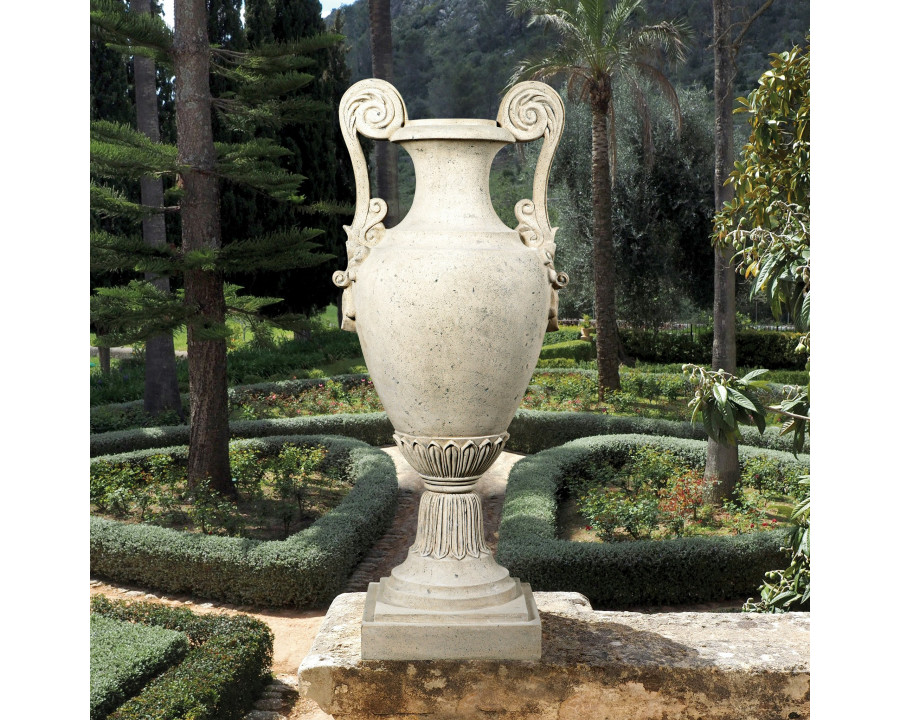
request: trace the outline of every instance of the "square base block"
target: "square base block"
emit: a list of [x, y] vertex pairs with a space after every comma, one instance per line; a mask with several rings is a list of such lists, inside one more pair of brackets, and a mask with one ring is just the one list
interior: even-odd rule
[[382, 583], [370, 583], [366, 596], [361, 626], [361, 660], [538, 660], [541, 655], [541, 623], [530, 586], [515, 580], [522, 592], [515, 600], [500, 606], [452, 613], [403, 608], [385, 603], [381, 598]]

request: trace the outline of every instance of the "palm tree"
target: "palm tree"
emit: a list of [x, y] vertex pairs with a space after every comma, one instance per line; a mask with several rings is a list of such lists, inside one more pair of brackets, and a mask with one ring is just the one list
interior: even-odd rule
[[612, 178], [615, 170], [615, 118], [614, 87], [629, 91], [642, 124], [645, 162], [652, 163], [653, 151], [649, 105], [642, 80], [656, 87], [671, 107], [680, 126], [681, 113], [676, 93], [660, 66], [667, 56], [682, 62], [689, 30], [680, 23], [669, 20], [646, 26], [638, 21], [643, 13], [642, 0], [619, 0], [614, 6], [603, 0], [512, 0], [508, 9], [515, 16], [530, 14], [529, 25], [539, 25], [558, 34], [558, 43], [541, 57], [524, 61], [516, 69], [512, 82], [524, 79], [549, 79], [559, 75], [567, 78], [569, 97], [588, 102], [592, 116], [592, 222], [598, 380], [601, 401], [606, 391], [619, 389], [619, 341], [616, 325], [611, 199]]

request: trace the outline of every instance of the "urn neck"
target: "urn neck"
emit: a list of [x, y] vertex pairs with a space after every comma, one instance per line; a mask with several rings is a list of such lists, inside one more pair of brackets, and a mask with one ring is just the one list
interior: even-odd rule
[[458, 231], [474, 230], [500, 232], [510, 230], [496, 214], [490, 199], [490, 173], [492, 161], [501, 147], [515, 140], [511, 134], [491, 121], [479, 120], [429, 120], [425, 121], [413, 121], [392, 136], [391, 141], [396, 142], [405, 148], [413, 160], [416, 182], [415, 195], [410, 211], [396, 229], [421, 231], [433, 228], [443, 231]]

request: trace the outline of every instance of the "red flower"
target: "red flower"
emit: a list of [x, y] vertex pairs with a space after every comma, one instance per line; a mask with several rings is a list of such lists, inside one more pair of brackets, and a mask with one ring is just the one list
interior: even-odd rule
[[589, 525], [586, 525], [585, 528], [585, 530], [590, 530], [593, 528]]

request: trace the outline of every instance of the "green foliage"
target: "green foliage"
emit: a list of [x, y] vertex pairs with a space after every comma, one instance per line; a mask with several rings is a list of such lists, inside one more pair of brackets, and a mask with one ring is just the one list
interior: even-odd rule
[[771, 69], [762, 74], [758, 87], [746, 98], [738, 98], [739, 111], [750, 115], [750, 138], [728, 180], [734, 185], [735, 198], [717, 214], [714, 236], [717, 244], [735, 247], [738, 270], [751, 278], [751, 293], [765, 295], [777, 318], [786, 307], [802, 330], [809, 330], [810, 254], [809, 219], [810, 169], [810, 58], [808, 45], [804, 50], [798, 47], [772, 56]]
[[740, 424], [755, 425], [761, 434], [766, 428], [765, 409], [754, 391], [766, 383], [754, 379], [767, 372], [766, 370], [755, 370], [740, 378], [723, 371], [708, 371], [699, 366], [686, 364], [683, 369], [686, 374], [690, 371], [690, 381], [696, 388], [688, 407], [693, 408], [691, 423], [695, 422], [699, 416], [709, 437], [719, 443], [735, 447], [740, 439]]
[[[230, 422], [229, 427], [232, 439], [249, 438], [262, 438], [289, 434], [304, 435], [332, 434], [354, 438], [371, 445], [380, 446], [392, 444], [393, 429], [384, 412], [363, 414], [344, 414]], [[90, 443], [92, 457], [110, 454], [181, 445], [186, 445], [189, 439], [189, 426], [177, 425], [108, 432], [92, 435]]]
[[[646, 363], [702, 363], [711, 355], [713, 336], [711, 328], [697, 327], [691, 332], [679, 330], [668, 331], [622, 328], [618, 330], [626, 354]], [[802, 334], [774, 331], [744, 330], [736, 334], [737, 357], [740, 366], [792, 369], [804, 369], [805, 361], [796, 351], [798, 343], [802, 341]], [[564, 329], [554, 333], [547, 333], [540, 357], [545, 360], [569, 358], [581, 362], [593, 359], [593, 342], [579, 339], [579, 332], [575, 329]]]
[[[289, 443], [321, 444], [333, 455], [349, 457], [349, 480], [353, 486], [340, 505], [307, 528], [283, 541], [260, 541], [243, 538], [193, 534], [147, 525], [126, 524], [94, 517], [91, 521], [91, 571], [119, 582], [131, 582], [169, 592], [184, 592], [228, 602], [273, 606], [318, 607], [326, 605], [340, 592], [352, 570], [389, 525], [396, 507], [398, 489], [394, 464], [387, 455], [360, 442], [339, 436], [279, 436], [234, 442], [231, 447], [270, 453]], [[116, 463], [139, 460], [160, 451], [155, 450], [97, 459], [94, 463]], [[169, 454], [186, 456], [186, 448], [167, 449]]]
[[585, 340], [572, 340], [552, 344], [544, 345], [541, 350], [540, 359], [549, 359], [570, 358], [576, 361], [587, 361], [595, 358], [596, 348], [593, 342]]
[[746, 460], [742, 468], [741, 483], [742, 487], [751, 487], [771, 498], [785, 496], [800, 499], [805, 493], [809, 483], [802, 480], [805, 476], [800, 469], [783, 465], [770, 457], [760, 456]]
[[127, 699], [137, 693], [147, 681], [162, 670], [179, 662], [188, 651], [187, 638], [183, 633], [163, 628], [131, 623], [91, 613], [90, 620], [90, 704], [91, 720], [101, 720]]
[[787, 547], [781, 549], [790, 553], [790, 565], [784, 570], [766, 572], [766, 580], [760, 588], [760, 601], [755, 603], [748, 599], [743, 608], [744, 611], [777, 613], [793, 610], [808, 610], [810, 601], [810, 504], [809, 477], [805, 476], [800, 481], [805, 487], [805, 491], [793, 511], [791, 518], [794, 525], [789, 534]]
[[[536, 590], [579, 592], [586, 595], [595, 607], [611, 609], [650, 604], [678, 604], [730, 599], [751, 594], [768, 568], [782, 561], [784, 536], [777, 531], [710, 538], [680, 538], [659, 541], [637, 540], [626, 543], [577, 543], [557, 539], [556, 518], [559, 493], [580, 468], [590, 464], [622, 466], [638, 448], [651, 446], [669, 452], [681, 461], [701, 468], [705, 460], [706, 441], [634, 435], [613, 435], [601, 437], [586, 437], [533, 455], [518, 462], [511, 471], [503, 510], [497, 560]], [[770, 455], [788, 466], [803, 465], [787, 454], [741, 447], [739, 457], [741, 464], [755, 457]]]
[[[711, 356], [713, 336], [712, 329], [705, 327], [695, 327], [692, 332], [680, 331], [660, 331], [620, 328], [619, 332], [626, 354], [646, 363], [704, 363]], [[802, 336], [798, 333], [771, 331], [744, 330], [736, 333], [737, 362], [741, 366], [792, 369], [803, 369], [806, 361], [796, 353], [796, 347]]]
[[175, 631], [186, 634], [191, 647], [182, 661], [164, 672], [144, 687], [140, 694], [127, 702], [109, 716], [110, 720], [179, 720], [185, 718], [196, 720], [240, 720], [250, 710], [269, 679], [272, 659], [273, 635], [267, 625], [249, 616], [212, 614], [196, 615], [183, 608], [173, 608], [155, 603], [128, 603], [111, 601], [102, 595], [91, 597], [91, 614], [115, 620]]
[[123, 52], [146, 55], [159, 61], [166, 61], [173, 44], [173, 32], [158, 15], [128, 12], [125, 4], [117, 0], [90, 0], [90, 17], [92, 37], [105, 42], [116, 40]]
[[[306, 488], [312, 473], [324, 460], [328, 450], [321, 446], [302, 446], [291, 443], [283, 446], [273, 464], [276, 491], [284, 499], [293, 499], [297, 501], [299, 515], [303, 516]], [[291, 518], [288, 518], [285, 523], [287, 527]]]
[[624, 488], [609, 489], [595, 486], [579, 497], [579, 510], [604, 540], [611, 541], [616, 539], [616, 531], [621, 527], [634, 539], [648, 538], [659, 522], [658, 500], [653, 492], [628, 493]]
[[[610, 416], [591, 413], [518, 410], [509, 428], [511, 436], [508, 446], [511, 451], [529, 454], [562, 444], [574, 439], [596, 435], [635, 433], [698, 439], [706, 437], [705, 431], [689, 422], [633, 417]], [[258, 438], [289, 434], [307, 435], [318, 434], [331, 434], [347, 436], [375, 446], [391, 445], [393, 429], [385, 413], [341, 414], [230, 422], [231, 438]], [[185, 424], [96, 433], [90, 437], [90, 453], [92, 457], [115, 453], [186, 444], [189, 438], [189, 428]], [[763, 435], [752, 434], [747, 439], [747, 443], [758, 447], [789, 451], [793, 445], [774, 428], [768, 428]]]
[[[251, 195], [261, 193], [282, 202], [303, 203], [298, 187], [306, 175], [289, 166], [297, 149], [281, 147], [276, 140], [258, 133], [257, 126], [279, 127], [321, 119], [334, 104], [301, 95], [297, 92], [320, 81], [316, 75], [300, 72], [299, 68], [316, 66], [316, 59], [297, 53], [331, 51], [341, 37], [320, 32], [316, 36], [287, 43], [267, 43], [256, 51], [247, 51], [240, 22], [240, 3], [215, 3], [208, 9], [213, 79], [214, 107], [242, 133], [241, 137], [226, 134], [215, 121], [217, 159], [214, 172], [226, 185], [241, 184]], [[255, 272], [307, 268], [335, 258], [333, 254], [317, 253], [320, 230], [294, 228], [277, 231], [270, 221], [241, 236], [231, 232], [227, 222], [223, 224], [224, 250], [208, 248], [185, 255], [175, 242], [159, 250], [143, 248], [142, 243], [106, 228], [107, 233], [96, 233], [92, 247], [92, 271], [124, 275], [151, 272], [178, 280], [189, 269], [216, 270], [250, 276]], [[228, 337], [224, 326], [207, 323], [203, 312], [178, 308], [175, 302], [163, 303], [147, 289], [133, 284], [122, 290], [97, 292], [92, 300], [92, 320], [104, 344], [135, 341], [188, 324], [195, 327], [201, 340], [220, 340]], [[99, 118], [91, 126], [91, 171], [93, 177], [124, 181], [148, 175], [172, 178], [186, 169], [178, 166], [176, 145], [154, 142], [125, 123]], [[151, 55], [159, 62], [171, 64], [172, 33], [157, 15], [136, 13], [115, 0], [97, 0], [92, 3], [91, 21], [97, 42], [116, 42], [120, 52]], [[151, 212], [117, 189], [92, 182], [92, 209], [97, 219], [117, 218], [136, 222]], [[229, 311], [267, 317], [271, 311], [259, 312], [280, 298], [247, 309], [251, 301], [239, 299], [229, 304]], [[297, 323], [295, 316], [283, 315], [277, 320], [285, 328]], [[170, 193], [169, 200], [181, 203], [181, 191]], [[227, 192], [220, 203], [224, 210], [230, 206]], [[227, 36], [229, 48], [216, 43]], [[292, 216], [289, 224], [296, 226], [299, 219]], [[168, 235], [177, 240], [177, 229]], [[177, 212], [179, 204], [166, 209]]]

